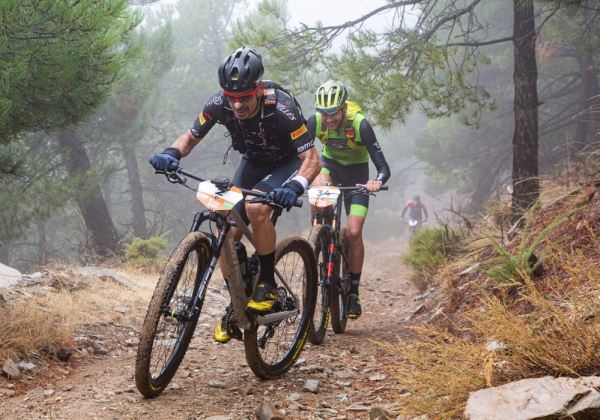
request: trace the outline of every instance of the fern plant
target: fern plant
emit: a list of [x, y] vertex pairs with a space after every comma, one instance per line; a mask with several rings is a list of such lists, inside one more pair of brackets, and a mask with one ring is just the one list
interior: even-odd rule
[[533, 276], [541, 275], [542, 271], [542, 263], [545, 258], [543, 254], [537, 255], [535, 252], [543, 241], [545, 241], [554, 230], [567, 221], [574, 214], [580, 211], [582, 207], [575, 208], [563, 214], [545, 227], [529, 242], [529, 233], [534, 215], [539, 208], [539, 202], [537, 202], [528, 213], [520, 238], [519, 244], [511, 251], [507, 249], [500, 243], [496, 240], [490, 237], [489, 238], [494, 245], [497, 254], [498, 255], [488, 262], [493, 266], [486, 270], [486, 275], [497, 284], [504, 285], [509, 285], [522, 284], [524, 280]]

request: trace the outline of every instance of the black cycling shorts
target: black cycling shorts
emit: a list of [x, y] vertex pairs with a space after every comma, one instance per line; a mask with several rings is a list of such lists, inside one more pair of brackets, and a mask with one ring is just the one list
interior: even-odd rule
[[[340, 164], [336, 161], [322, 156], [321, 159], [322, 168], [321, 172], [329, 173], [333, 181], [333, 185], [346, 187], [358, 184], [366, 184], [369, 179], [369, 167], [368, 163], [353, 164], [344, 166]], [[350, 209], [352, 204], [363, 206], [368, 209], [369, 201], [369, 194], [353, 194], [345, 197], [345, 208], [347, 216], [350, 212]]]
[[[243, 157], [239, 166], [237, 169], [232, 181], [235, 186], [245, 189], [255, 189], [267, 193], [276, 188], [280, 187], [294, 175], [301, 165], [301, 160], [295, 155], [288, 159], [270, 163], [252, 161]], [[235, 207], [246, 223], [250, 223], [245, 211], [244, 201], [240, 201]]]

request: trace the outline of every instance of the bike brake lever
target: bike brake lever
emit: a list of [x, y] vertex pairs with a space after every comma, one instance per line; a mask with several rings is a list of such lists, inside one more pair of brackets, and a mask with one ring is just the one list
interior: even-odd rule
[[173, 183], [186, 184], [187, 180], [185, 176], [175, 172], [171, 173], [166, 173], [166, 177], [169, 182]]

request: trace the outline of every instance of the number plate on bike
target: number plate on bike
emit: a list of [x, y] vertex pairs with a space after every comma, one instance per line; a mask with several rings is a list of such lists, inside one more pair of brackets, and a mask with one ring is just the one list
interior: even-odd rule
[[318, 207], [326, 207], [331, 206], [336, 204], [339, 196], [340, 192], [339, 188], [332, 186], [321, 186], [317, 187], [311, 188], [308, 191], [309, 203]]
[[198, 200], [211, 211], [230, 210], [234, 207], [237, 202], [243, 200], [243, 195], [240, 189], [235, 186], [224, 192], [220, 191], [211, 181], [204, 181], [199, 184], [197, 195]]

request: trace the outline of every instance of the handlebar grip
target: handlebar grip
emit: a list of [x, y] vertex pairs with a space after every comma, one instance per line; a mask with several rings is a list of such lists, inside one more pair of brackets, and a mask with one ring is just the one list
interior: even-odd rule
[[384, 186], [381, 186], [380, 190], [388, 190], [389, 188], [390, 187], [386, 185], [382, 185]]
[[303, 205], [303, 200], [299, 198], [298, 198], [295, 203], [294, 206], [297, 207], [301, 208]]

